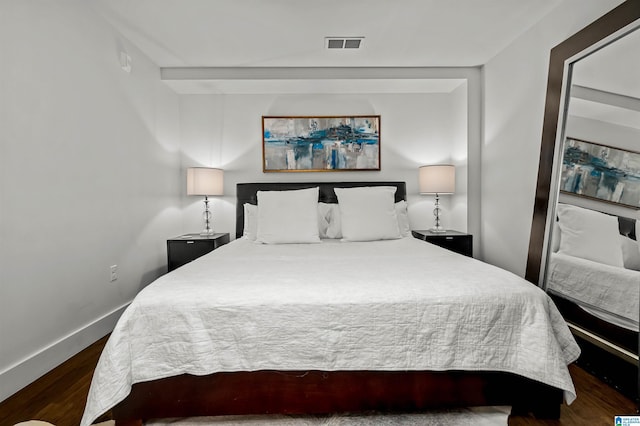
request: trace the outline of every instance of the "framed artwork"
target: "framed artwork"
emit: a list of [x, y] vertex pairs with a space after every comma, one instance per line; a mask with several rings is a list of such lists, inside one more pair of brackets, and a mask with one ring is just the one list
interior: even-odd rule
[[567, 138], [564, 145], [560, 187], [560, 191], [566, 193], [618, 204], [633, 208], [640, 209], [640, 153], [577, 139]]
[[299, 116], [295, 117], [277, 116], [262, 116], [263, 144], [263, 172], [315, 172], [338, 171], [380, 171], [380, 115], [366, 116]]

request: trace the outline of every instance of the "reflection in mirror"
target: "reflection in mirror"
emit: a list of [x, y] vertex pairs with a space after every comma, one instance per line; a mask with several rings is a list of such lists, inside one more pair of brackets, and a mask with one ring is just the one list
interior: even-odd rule
[[[637, 368], [638, 362], [638, 329], [640, 309], [640, 214], [640, 97], [640, 56], [632, 53], [640, 51], [640, 30], [635, 30], [577, 60], [570, 68], [566, 95], [568, 100], [556, 153], [554, 193], [550, 195], [549, 226], [543, 284], [577, 335], [585, 334], [593, 342]], [[637, 382], [629, 374], [629, 393], [638, 398]]]

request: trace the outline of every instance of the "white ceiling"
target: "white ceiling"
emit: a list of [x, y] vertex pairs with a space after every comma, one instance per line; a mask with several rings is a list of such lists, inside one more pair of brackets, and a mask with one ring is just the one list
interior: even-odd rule
[[[563, 0], [236, 0], [91, 0], [96, 9], [122, 34], [162, 68], [232, 68], [250, 70], [252, 77], [165, 78], [165, 82], [178, 93], [344, 93], [399, 93], [448, 92], [459, 86], [463, 80], [457, 79], [419, 78], [367, 79], [318, 77], [289, 79], [286, 68], [316, 69], [320, 67], [350, 67], [390, 69], [408, 67], [471, 67], [484, 64], [554, 9]], [[584, 86], [640, 98], [640, 55], [630, 55], [640, 44], [640, 30], [635, 36], [617, 42], [580, 62], [574, 83]], [[365, 37], [359, 50], [329, 50], [324, 47], [326, 36]], [[272, 72], [267, 78], [262, 74], [268, 67]], [[595, 106], [584, 104], [583, 113]]]
[[[124, 35], [161, 67], [262, 67], [373, 66], [377, 67], [426, 66], [477, 66], [486, 62], [553, 9], [562, 0], [287, 0], [92, 0], [99, 11]], [[325, 36], [363, 36], [362, 49], [331, 51], [324, 48]]]
[[[253, 0], [91, 0], [96, 8], [115, 28], [161, 67], [339, 67], [470, 67], [484, 64], [551, 11], [562, 0]], [[442, 91], [452, 89], [451, 80], [438, 88], [420, 81], [395, 82], [390, 86], [355, 80], [343, 81], [300, 81], [294, 84], [273, 80], [249, 79], [237, 80], [227, 78], [215, 80], [192, 79], [167, 83], [179, 93], [310, 93], [370, 93], [384, 87], [400, 91], [422, 92], [428, 90]], [[326, 36], [365, 37], [359, 50], [329, 50], [324, 47]]]

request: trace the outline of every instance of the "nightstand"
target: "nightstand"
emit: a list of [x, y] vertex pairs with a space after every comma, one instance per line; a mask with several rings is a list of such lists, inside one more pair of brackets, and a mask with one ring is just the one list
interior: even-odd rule
[[168, 271], [171, 271], [203, 255], [208, 253], [225, 244], [229, 243], [230, 239], [229, 233], [217, 233], [209, 236], [203, 236], [199, 234], [187, 234], [167, 240]]
[[423, 240], [466, 256], [472, 257], [473, 253], [473, 235], [453, 230], [446, 230], [446, 232], [434, 233], [428, 230], [415, 230], [411, 232], [415, 238]]

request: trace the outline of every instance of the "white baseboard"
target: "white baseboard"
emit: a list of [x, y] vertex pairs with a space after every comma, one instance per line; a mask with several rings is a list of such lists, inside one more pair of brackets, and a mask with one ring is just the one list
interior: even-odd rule
[[112, 331], [116, 323], [130, 302], [128, 302], [82, 328], [71, 333], [39, 351], [29, 356], [10, 367], [0, 372], [0, 402], [6, 399], [62, 363]]

